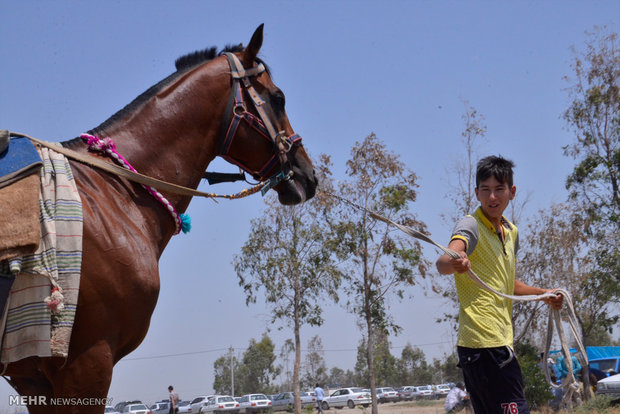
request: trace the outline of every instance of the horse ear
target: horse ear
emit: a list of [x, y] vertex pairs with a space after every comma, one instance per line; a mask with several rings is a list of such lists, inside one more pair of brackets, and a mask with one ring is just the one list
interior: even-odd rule
[[254, 62], [262, 45], [263, 39], [263, 30], [264, 24], [261, 24], [255, 31], [248, 45], [244, 50], [243, 63], [245, 68], [251, 68], [254, 64]]

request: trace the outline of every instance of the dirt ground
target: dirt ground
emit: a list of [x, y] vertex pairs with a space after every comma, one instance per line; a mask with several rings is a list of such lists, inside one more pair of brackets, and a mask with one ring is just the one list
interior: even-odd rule
[[[443, 400], [435, 401], [406, 402], [379, 404], [378, 408], [379, 414], [445, 414], [444, 405], [445, 400]], [[351, 410], [347, 408], [341, 409], [331, 409], [324, 412], [327, 414], [370, 414], [371, 410], [370, 407], [365, 409], [361, 408], [355, 408]], [[620, 414], [620, 407], [617, 406], [604, 412], [607, 414]], [[550, 411], [534, 411], [531, 413], [537, 413], [544, 414], [553, 413]], [[562, 412], [559, 414], [563, 414], [566, 412]]]

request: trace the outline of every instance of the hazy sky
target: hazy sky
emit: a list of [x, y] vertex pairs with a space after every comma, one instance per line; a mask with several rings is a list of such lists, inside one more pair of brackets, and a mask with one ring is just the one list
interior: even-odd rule
[[[582, 47], [586, 31], [605, 24], [618, 32], [619, 1], [333, 1], [294, 2], [290, 1], [0, 1], [0, 127], [52, 141], [68, 140], [98, 125], [145, 90], [174, 71], [176, 57], [206, 47], [248, 42], [257, 25], [266, 23], [261, 57], [272, 67], [275, 82], [286, 94], [289, 120], [311, 154], [331, 153], [337, 177], [342, 178], [352, 145], [374, 131], [420, 178], [419, 200], [412, 207], [439, 243], [448, 241], [451, 226], [441, 220], [440, 213], [449, 213], [447, 169], [464, 155], [460, 141], [466, 100], [485, 117], [487, 143], [480, 147], [479, 154], [501, 154], [515, 160], [518, 192], [532, 192], [527, 214], [565, 199], [564, 182], [574, 162], [562, 155], [562, 147], [572, 139], [561, 116], [569, 101], [563, 76], [571, 74], [572, 46]], [[269, 326], [269, 314], [262, 303], [247, 307], [231, 262], [248, 236], [250, 219], [261, 214], [264, 206], [259, 194], [243, 200], [214, 202], [194, 199], [188, 212], [194, 221], [191, 233], [174, 237], [160, 261], [161, 292], [148, 335], [139, 348], [117, 364], [109, 394], [116, 401], [136, 398], [150, 403], [165, 397], [171, 383], [184, 399], [212, 392], [213, 362], [231, 347], [242, 354], [251, 338], [259, 339], [267, 329], [279, 349], [292, 332]], [[429, 360], [453, 351], [455, 335], [448, 325], [435, 323], [447, 305], [423, 283], [409, 290], [412, 297], [391, 306], [404, 332], [391, 340], [396, 357], [407, 343], [421, 347]], [[304, 345], [316, 333], [322, 337], [328, 367], [353, 368], [360, 334], [353, 317], [337, 306], [326, 307], [326, 325], [302, 331]], [[243, 184], [212, 187], [200, 185], [206, 191], [237, 192]], [[5, 383], [0, 386], [0, 411], [14, 391]], [[219, 159], [209, 170], [237, 171]], [[428, 249], [427, 259], [434, 261], [438, 252]]]

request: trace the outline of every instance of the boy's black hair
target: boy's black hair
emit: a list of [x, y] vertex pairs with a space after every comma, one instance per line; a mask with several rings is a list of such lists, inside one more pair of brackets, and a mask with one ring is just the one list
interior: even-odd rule
[[515, 165], [512, 161], [506, 159], [501, 156], [487, 156], [479, 161], [477, 165], [476, 178], [476, 188], [478, 188], [481, 182], [492, 176], [501, 183], [507, 183], [509, 187], [513, 187], [513, 169]]

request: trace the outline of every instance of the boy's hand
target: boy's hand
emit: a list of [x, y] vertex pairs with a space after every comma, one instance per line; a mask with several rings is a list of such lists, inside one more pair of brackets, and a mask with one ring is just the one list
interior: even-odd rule
[[[542, 300], [554, 309], [559, 310], [562, 308], [563, 300], [563, 295], [559, 293], [557, 293], [555, 297], [542, 299]], [[546, 288], [545, 293], [552, 293], [556, 290], [554, 289], [547, 289]]]
[[456, 272], [459, 273], [465, 273], [471, 268], [471, 264], [465, 251], [459, 251], [458, 253], [461, 257], [458, 259], [450, 259], [450, 263], [453, 267]]

